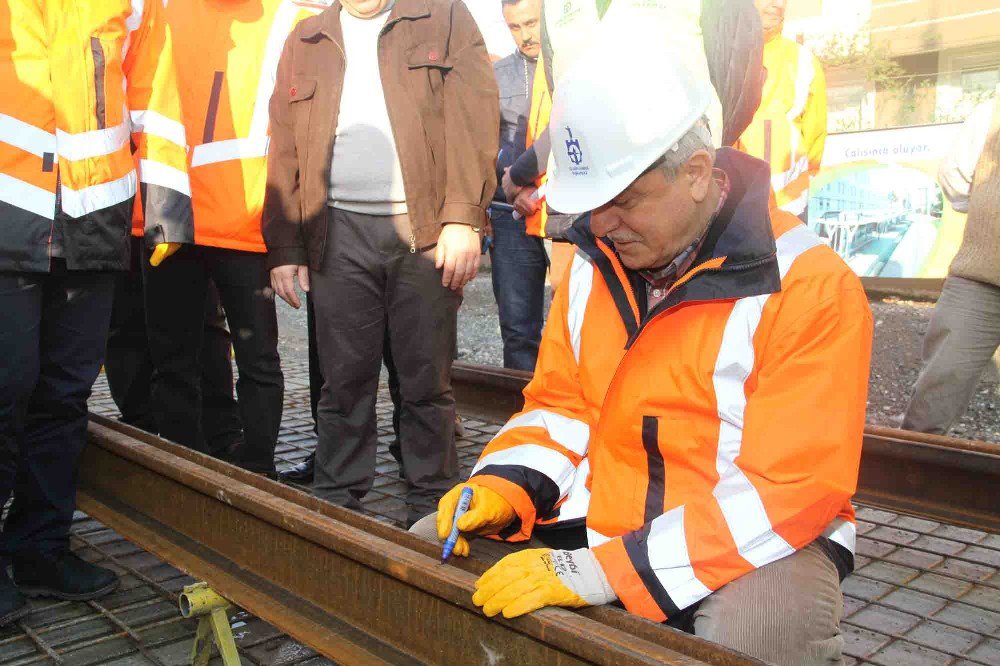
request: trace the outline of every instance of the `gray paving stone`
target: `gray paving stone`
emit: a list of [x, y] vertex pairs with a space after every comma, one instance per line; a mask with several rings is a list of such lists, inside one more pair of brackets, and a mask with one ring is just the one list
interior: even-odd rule
[[1000, 664], [1000, 640], [993, 638], [990, 637], [968, 652], [969, 656], [988, 664]]
[[858, 570], [857, 574], [865, 577], [883, 581], [895, 585], [901, 585], [911, 580], [920, 574], [919, 570], [887, 562], [876, 561], [869, 564], [862, 569]]
[[856, 575], [851, 575], [842, 584], [843, 593], [866, 601], [872, 601], [880, 598], [884, 596], [894, 589], [892, 585], [881, 581], [866, 578]]
[[933, 619], [948, 623], [968, 630], [986, 635], [996, 635], [1000, 625], [1000, 614], [976, 608], [960, 603], [950, 603], [934, 615]]
[[949, 663], [950, 657], [946, 654], [915, 645], [902, 641], [896, 641], [871, 656], [871, 662], [886, 666], [941, 666]]
[[842, 626], [842, 633], [845, 643], [844, 654], [863, 660], [893, 639], [889, 637], [845, 622]]
[[910, 544], [913, 547], [945, 555], [954, 555], [962, 551], [967, 546], [960, 542], [928, 535], [922, 535]]
[[931, 620], [923, 622], [906, 634], [906, 638], [911, 639], [915, 642], [925, 645], [929, 645], [951, 653], [962, 654], [980, 642], [983, 638], [979, 634], [938, 623]]
[[951, 599], [956, 599], [973, 588], [972, 583], [962, 581], [932, 573], [924, 573], [909, 583], [907, 586], [913, 588], [941, 596]]
[[[944, 524], [931, 531], [933, 535], [938, 537], [971, 543], [983, 543], [987, 537], [987, 533], [977, 530]], [[998, 545], [994, 547], [1000, 547], [1000, 543]]]
[[879, 601], [881, 603], [921, 617], [927, 617], [944, 607], [947, 602], [941, 598], [913, 590], [902, 588], [897, 588]]
[[861, 626], [871, 631], [892, 635], [902, 634], [913, 628], [921, 621], [920, 617], [888, 608], [881, 605], [871, 605], [854, 614], [850, 619], [851, 623]]

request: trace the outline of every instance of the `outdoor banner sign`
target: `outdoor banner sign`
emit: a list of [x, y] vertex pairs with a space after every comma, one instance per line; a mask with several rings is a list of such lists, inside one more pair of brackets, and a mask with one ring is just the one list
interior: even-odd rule
[[939, 161], [949, 148], [961, 123], [944, 124], [832, 134], [827, 139], [820, 173], [811, 181], [807, 224], [838, 252], [858, 275], [870, 277], [921, 278], [944, 277], [962, 239], [966, 216], [953, 210], [936, 182]]

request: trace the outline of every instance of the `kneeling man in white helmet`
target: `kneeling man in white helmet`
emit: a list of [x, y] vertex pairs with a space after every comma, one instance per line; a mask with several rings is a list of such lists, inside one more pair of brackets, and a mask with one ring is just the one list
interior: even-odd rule
[[[462, 532], [535, 547], [505, 556], [478, 580], [473, 600], [489, 615], [513, 617], [547, 606], [577, 607], [613, 603], [652, 620], [666, 623], [775, 664], [841, 664], [841, 579], [852, 570], [855, 528], [851, 497], [856, 487], [864, 423], [872, 329], [868, 300], [856, 275], [796, 217], [769, 207], [769, 165], [732, 149], [714, 150], [704, 114], [711, 97], [710, 82], [696, 79], [658, 45], [625, 41], [595, 47], [558, 83], [550, 122], [556, 170], [550, 176], [547, 199], [559, 211], [584, 213], [569, 236], [578, 249], [567, 278], [555, 296], [533, 379], [524, 391], [525, 405], [486, 447], [469, 480], [442, 498], [436, 520], [439, 539], [448, 537], [462, 490], [472, 487], [471, 506], [456, 524]], [[457, 555], [468, 555], [471, 544], [463, 536], [454, 547]]]

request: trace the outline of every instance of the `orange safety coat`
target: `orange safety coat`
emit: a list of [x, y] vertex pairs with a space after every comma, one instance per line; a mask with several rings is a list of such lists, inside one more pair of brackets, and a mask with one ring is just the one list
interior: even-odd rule
[[185, 145], [170, 36], [164, 25], [161, 0], [7, 0], [0, 8], [0, 185], [0, 270], [48, 271], [57, 212], [63, 212], [64, 256], [69, 268], [95, 270], [128, 268], [127, 238], [138, 184], [147, 198], [145, 234], [149, 243], [191, 241], [193, 233]]
[[825, 79], [821, 64], [808, 48], [779, 34], [766, 40], [763, 53], [763, 64], [767, 71], [760, 104], [753, 120], [738, 141], [736, 148], [770, 163], [772, 172], [772, 183], [780, 209], [796, 215], [803, 213], [808, 205], [810, 179], [820, 170], [827, 132], [827, 105]]
[[[333, 1], [259, 0], [253, 2], [233, 1], [191, 0], [167, 4], [166, 15], [178, 54], [178, 76], [181, 84], [184, 121], [190, 143], [190, 172], [194, 208], [196, 244], [244, 251], [267, 252], [261, 233], [261, 223], [266, 177], [266, 157], [270, 138], [268, 104], [273, 91], [278, 61], [288, 33], [302, 19], [320, 12]], [[133, 233], [138, 233], [142, 221], [137, 220]]]
[[[551, 94], [548, 85], [543, 57], [539, 55], [532, 86], [531, 102], [527, 126], [526, 143], [525, 148], [530, 148], [539, 134], [547, 130], [552, 103]], [[543, 200], [537, 210], [525, 219], [527, 235], [545, 237], [548, 213], [546, 204]], [[535, 180], [535, 188], [541, 188], [547, 180], [547, 174], [543, 172]]]
[[854, 512], [849, 499], [855, 491], [862, 443], [873, 324], [867, 299], [857, 276], [816, 235], [786, 212], [768, 216], [768, 169], [765, 163], [731, 149], [720, 149], [716, 165], [728, 173], [732, 188], [693, 267], [671, 288], [665, 300], [645, 315], [645, 280], [623, 267], [608, 242], [592, 237], [587, 220], [580, 220], [569, 233], [578, 250], [564, 286], [557, 291], [544, 332], [534, 377], [524, 391], [525, 405], [486, 447], [472, 474], [476, 481], [499, 492], [515, 507], [518, 518], [501, 536], [513, 541], [528, 539], [537, 524], [561, 515], [585, 516], [588, 540], [618, 597], [630, 611], [659, 622], [746, 573], [805, 547], [822, 535], [852, 553], [855, 539]]

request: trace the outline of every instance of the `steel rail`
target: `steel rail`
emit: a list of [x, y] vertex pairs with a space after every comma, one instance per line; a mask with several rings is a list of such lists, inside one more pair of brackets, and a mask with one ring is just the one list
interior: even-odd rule
[[[1000, 445], [979, 441], [965, 440], [868, 425], [865, 430], [856, 499], [861, 503], [930, 519], [992, 532], [1000, 532], [1000, 503], [997, 499], [997, 489], [1000, 478]], [[452, 372], [453, 388], [461, 413], [477, 416], [489, 421], [504, 422], [524, 404], [521, 392], [532, 375], [526, 372], [456, 363]]]
[[862, 277], [861, 281], [867, 295], [871, 299], [878, 299], [890, 297], [899, 298], [904, 300], [927, 301], [936, 301], [940, 295], [944, 283], [944, 278], [899, 278], [877, 277]]
[[514, 620], [488, 619], [470, 602], [474, 582], [486, 563], [458, 558], [446, 567], [439, 564], [439, 547], [363, 515], [335, 507], [306, 494], [110, 420], [92, 415], [80, 468], [79, 508], [169, 563], [210, 584], [218, 593], [340, 664], [561, 664], [650, 665], [654, 664], [736, 666], [761, 663], [705, 641], [607, 606], [580, 612], [549, 608]]

